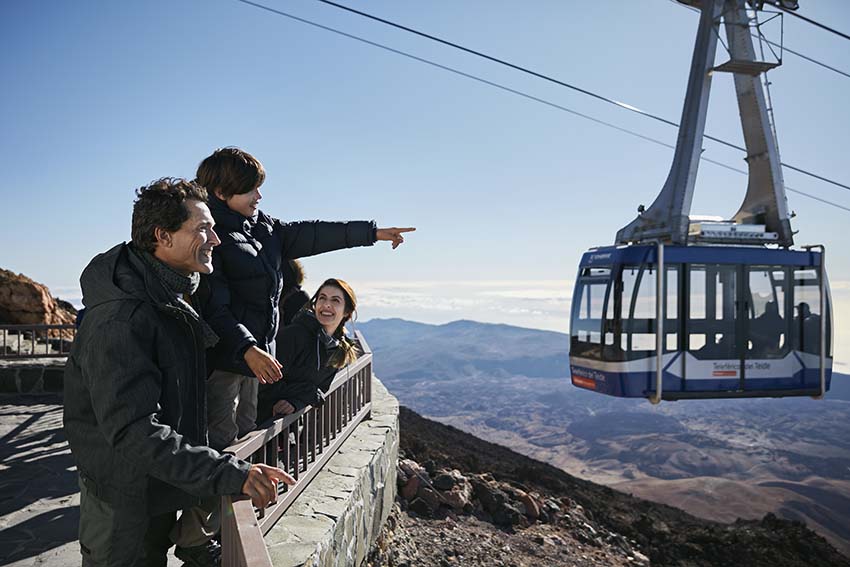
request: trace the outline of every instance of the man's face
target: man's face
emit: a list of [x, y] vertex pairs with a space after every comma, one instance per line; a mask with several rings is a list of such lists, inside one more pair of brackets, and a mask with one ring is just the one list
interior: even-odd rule
[[185, 274], [196, 272], [207, 274], [213, 272], [212, 259], [212, 249], [221, 243], [214, 229], [214, 221], [207, 204], [196, 200], [187, 200], [184, 205], [191, 214], [178, 230], [172, 233], [168, 233], [170, 237], [167, 241], [158, 243], [155, 254], [162, 261], [174, 269]]

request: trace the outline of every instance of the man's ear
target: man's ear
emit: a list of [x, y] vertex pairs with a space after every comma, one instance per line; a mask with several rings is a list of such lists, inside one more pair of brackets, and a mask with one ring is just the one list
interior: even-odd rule
[[173, 241], [171, 233], [161, 227], [156, 227], [154, 230], [154, 236], [156, 240], [158, 246], [162, 246], [168, 248], [172, 246]]
[[227, 201], [223, 194], [222, 190], [219, 188], [213, 188], [212, 192], [217, 198], [223, 201]]

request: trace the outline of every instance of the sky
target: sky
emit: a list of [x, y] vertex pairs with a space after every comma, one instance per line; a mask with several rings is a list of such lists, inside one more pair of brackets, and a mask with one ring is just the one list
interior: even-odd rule
[[[234, 0], [56, 1], [9, 2], [0, 2], [0, 266], [44, 282], [60, 297], [79, 301], [78, 275], [93, 256], [128, 238], [134, 189], [162, 176], [192, 177], [199, 162], [218, 147], [237, 145], [259, 158], [268, 172], [260, 208], [281, 219], [375, 219], [380, 226], [415, 226], [418, 230], [395, 252], [386, 243], [305, 259], [309, 291], [326, 277], [339, 276], [353, 284], [360, 298], [359, 318], [398, 317], [433, 323], [467, 319], [566, 331], [572, 286], [581, 254], [592, 246], [612, 244], [616, 231], [634, 218], [639, 204], [650, 204], [666, 179], [673, 150], [477, 81]], [[508, 60], [678, 123], [699, 14], [670, 0], [531, 1], [367, 0], [350, 6]], [[848, 142], [850, 79], [786, 52], [782, 66], [769, 74], [781, 156], [786, 162], [849, 185]], [[595, 99], [312, 0], [262, 0], [266, 6], [424, 58], [673, 145], [677, 130]], [[850, 255], [845, 248], [850, 212], [789, 192], [797, 244], [825, 244], [835, 309], [837, 363], [847, 369], [850, 362]], [[691, 213], [730, 217], [743, 199], [747, 177], [703, 161]], [[850, 42], [787, 15], [782, 28], [785, 46], [850, 74]], [[741, 145], [742, 138], [731, 76], [715, 73], [705, 132]], [[800, 14], [850, 33], [850, 1], [801, 0]], [[850, 207], [848, 191], [785, 169], [786, 186]], [[741, 153], [706, 140], [704, 156], [739, 168], [745, 166]], [[763, 26], [768, 39], [779, 42], [781, 31], [775, 22]], [[721, 45], [716, 62], [726, 59]]]

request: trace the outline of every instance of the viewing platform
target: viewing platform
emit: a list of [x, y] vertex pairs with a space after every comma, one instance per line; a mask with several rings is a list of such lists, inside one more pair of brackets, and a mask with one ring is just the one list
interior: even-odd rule
[[[269, 463], [285, 469], [298, 480], [293, 487], [281, 486], [277, 503], [262, 511], [253, 509], [249, 500], [222, 499], [224, 510], [222, 526], [223, 566], [297, 567], [301, 565], [334, 566], [361, 565], [391, 510], [396, 492], [396, 465], [399, 445], [398, 402], [372, 374], [372, 355], [362, 335], [357, 335], [363, 352], [356, 362], [338, 371], [323, 404], [274, 421], [253, 432], [228, 449], [247, 461]], [[62, 374], [64, 357], [35, 358], [14, 356], [0, 361], [0, 466], [4, 480], [0, 494], [0, 548], [4, 549], [4, 565], [22, 566], [36, 563], [47, 567], [80, 564], [78, 540], [79, 500], [76, 469], [62, 429]], [[182, 562], [170, 556], [169, 566], [180, 566]]]

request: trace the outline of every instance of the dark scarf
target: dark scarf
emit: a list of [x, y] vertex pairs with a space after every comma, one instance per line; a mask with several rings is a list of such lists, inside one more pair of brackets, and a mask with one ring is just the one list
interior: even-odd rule
[[145, 251], [140, 251], [139, 255], [157, 278], [174, 299], [168, 306], [177, 310], [197, 323], [201, 329], [205, 348], [210, 348], [219, 342], [219, 337], [200, 316], [190, 303], [183, 299], [183, 295], [192, 295], [197, 291], [200, 281], [200, 276], [196, 271], [187, 276], [180, 273], [164, 263], [151, 254]]

